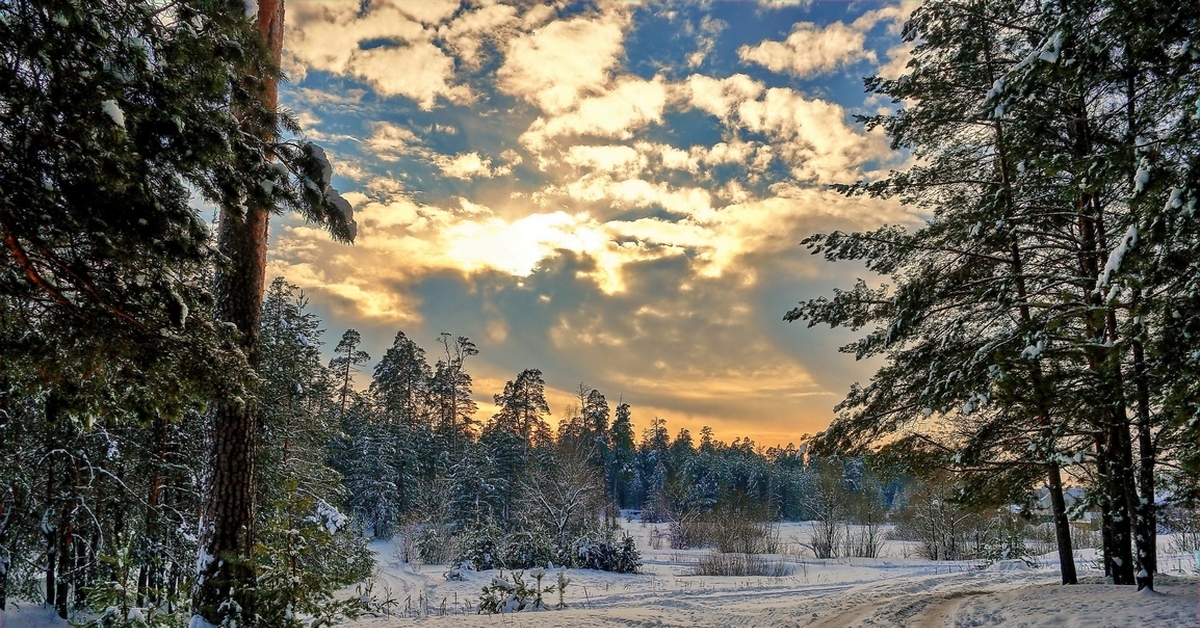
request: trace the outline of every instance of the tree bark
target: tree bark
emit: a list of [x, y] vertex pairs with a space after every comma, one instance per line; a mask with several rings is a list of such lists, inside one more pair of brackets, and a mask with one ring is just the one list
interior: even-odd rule
[[[258, 435], [258, 414], [252, 391], [242, 400], [216, 399], [207, 417], [206, 433], [207, 461], [199, 532], [197, 578], [193, 594], [193, 613], [211, 624], [219, 624], [223, 618], [252, 617], [254, 612], [253, 591], [257, 581], [253, 560], [254, 534], [254, 467]], [[218, 245], [229, 264], [220, 270], [216, 279], [217, 319], [234, 324], [240, 333], [241, 347], [252, 369], [258, 367], [261, 312], [263, 303], [268, 221], [273, 206], [248, 199], [244, 213], [228, 207], [221, 210]], [[276, 68], [281, 59], [284, 10], [284, 0], [260, 0], [257, 25], [270, 50]], [[278, 86], [273, 78], [263, 77], [262, 103], [272, 112], [277, 108]], [[252, 131], [274, 134], [274, 128]]]
[[1139, 496], [1137, 507], [1136, 533], [1138, 544], [1138, 557], [1143, 573], [1138, 575], [1138, 588], [1153, 588], [1157, 565], [1157, 545], [1156, 541], [1157, 519], [1155, 492], [1155, 471], [1156, 449], [1151, 430], [1151, 412], [1143, 346], [1141, 342], [1134, 340], [1133, 347], [1135, 384], [1137, 397], [1139, 460], [1138, 482]]

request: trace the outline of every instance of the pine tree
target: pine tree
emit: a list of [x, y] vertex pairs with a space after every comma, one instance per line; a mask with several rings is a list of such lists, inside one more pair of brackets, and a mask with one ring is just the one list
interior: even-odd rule
[[[223, 6], [226, 20], [233, 20], [255, 36], [246, 37], [239, 51], [254, 63], [243, 66], [230, 84], [238, 136], [255, 140], [253, 150], [237, 151], [232, 171], [241, 173], [243, 180], [222, 182], [230, 193], [220, 204], [217, 246], [224, 262], [217, 269], [214, 285], [216, 319], [233, 325], [240, 335], [238, 345], [250, 369], [257, 369], [260, 357], [259, 335], [265, 275], [268, 218], [283, 205], [298, 209], [309, 220], [325, 226], [334, 238], [349, 243], [356, 233], [350, 206], [329, 184], [332, 170], [321, 149], [309, 143], [278, 142], [281, 121], [290, 131], [299, 131], [295, 123], [278, 115], [278, 85], [283, 42], [284, 0], [261, 0], [253, 6], [255, 14], [247, 16], [246, 5]], [[259, 431], [257, 409], [252, 396], [240, 400], [218, 395], [210, 408], [208, 435], [210, 467], [205, 475], [205, 517], [200, 526], [200, 554], [193, 606], [195, 620], [210, 623], [254, 616], [254, 465]]]
[[473, 434], [477, 405], [472, 397], [472, 378], [465, 368], [466, 359], [471, 356], [478, 355], [478, 348], [466, 337], [460, 336], [451, 341], [451, 334], [441, 333], [438, 342], [443, 346], [444, 357], [439, 359], [434, 369], [429, 385], [431, 401], [435, 415], [435, 426], [439, 433], [450, 441], [450, 456], [456, 456], [460, 449], [460, 442], [469, 441]]
[[609, 441], [609, 430], [610, 410], [604, 395], [595, 389], [591, 389], [588, 393], [581, 408], [581, 415], [585, 428], [584, 439], [587, 455], [592, 464], [598, 467], [603, 467], [611, 445]]
[[260, 494], [256, 500], [262, 505], [283, 499], [281, 492], [288, 480], [295, 481], [298, 488], [327, 501], [337, 502], [336, 492], [341, 479], [324, 462], [326, 446], [339, 428], [330, 409], [332, 386], [330, 373], [322, 363], [320, 352], [323, 331], [316, 316], [306, 310], [308, 301], [299, 288], [277, 277], [271, 284], [265, 296], [261, 329], [262, 358], [258, 371], [261, 384], [258, 389], [263, 446], [257, 461]]
[[429, 388], [432, 372], [426, 360], [424, 351], [405, 335], [403, 331], [398, 331], [392, 346], [385, 353], [375, 368], [369, 391], [384, 418], [384, 422], [402, 424], [409, 427], [415, 427], [426, 422], [426, 401], [430, 394]]
[[[851, 348], [860, 356], [884, 354], [890, 361], [867, 388], [854, 388], [822, 442], [841, 450], [903, 427], [940, 422], [951, 427], [955, 442], [943, 441], [948, 461], [969, 474], [964, 489], [980, 498], [1009, 499], [1008, 491], [1031, 484], [1030, 462], [1046, 469], [1065, 583], [1074, 581], [1059, 465], [1089, 461], [1074, 473], [1095, 478], [1104, 524], [1106, 572], [1119, 584], [1135, 583], [1132, 543], [1137, 545], [1138, 586], [1153, 586], [1156, 442], [1171, 442], [1168, 416], [1193, 412], [1195, 404], [1166, 391], [1178, 389], [1157, 373], [1190, 373], [1196, 362], [1177, 353], [1164, 359], [1145, 349], [1159, 336], [1186, 343], [1187, 317], [1160, 315], [1188, 293], [1196, 240], [1188, 203], [1194, 188], [1195, 117], [1181, 105], [1196, 92], [1195, 58], [1175, 53], [1195, 40], [1196, 20], [1164, 2], [1139, 5], [1098, 1], [996, 4], [964, 1], [919, 8], [906, 28], [908, 38], [920, 39], [907, 75], [896, 81], [871, 79], [867, 87], [906, 104], [896, 114], [868, 119], [923, 160], [906, 172], [843, 190], [898, 197], [927, 211], [928, 224], [911, 234], [890, 227], [866, 234], [817, 236], [805, 242], [830, 259], [862, 259], [897, 285], [873, 290], [861, 281], [853, 290], [803, 304], [786, 317], [858, 328], [874, 322], [880, 326]], [[1138, 244], [1148, 227], [1156, 234], [1153, 248]], [[1138, 455], [1135, 463], [1131, 431], [1136, 431]], [[1158, 274], [1166, 266], [1183, 274]]]
[[622, 402], [617, 406], [609, 437], [611, 444], [606, 469], [609, 495], [621, 509], [632, 507], [638, 503], [633, 500], [632, 485], [636, 476], [635, 462], [636, 450], [630, 404]]
[[335, 349], [335, 357], [330, 360], [329, 367], [333, 373], [336, 381], [335, 397], [338, 405], [339, 420], [345, 420], [348, 405], [357, 395], [352, 386], [353, 378], [358, 366], [365, 363], [371, 359], [369, 354], [358, 348], [361, 344], [361, 336], [355, 329], [349, 329], [344, 332]]
[[892, 226], [872, 232], [809, 237], [804, 243], [830, 260], [864, 259], [871, 270], [894, 278], [896, 286], [873, 289], [860, 280], [853, 290], [802, 304], [784, 318], [859, 328], [873, 321], [880, 325], [850, 348], [859, 358], [883, 353], [890, 360], [867, 388], [853, 388], [825, 439], [841, 452], [895, 430], [921, 424], [928, 416], [951, 417], [958, 430], [960, 468], [978, 468], [980, 480], [1000, 480], [991, 487], [1020, 486], [1029, 479], [1014, 458], [1025, 455], [1026, 443], [1035, 451], [1053, 494], [1064, 583], [1076, 581], [1058, 465], [1067, 415], [1055, 411], [1054, 389], [1039, 359], [1054, 352], [1046, 331], [1055, 327], [1053, 308], [1033, 309], [1030, 301], [1053, 302], [1057, 295], [1051, 277], [1063, 272], [1055, 251], [1038, 241], [1067, 229], [1061, 214], [1012, 182], [1023, 167], [1014, 144], [1037, 141], [1029, 130], [1010, 124], [999, 105], [993, 111], [979, 108], [1002, 81], [1004, 59], [1029, 55], [1028, 30], [996, 26], [1029, 22], [1025, 5], [960, 2], [916, 11], [906, 28], [906, 38], [921, 38], [906, 76], [894, 81], [868, 79], [868, 89], [910, 103], [894, 114], [868, 119], [868, 126], [883, 125], [896, 147], [910, 148], [923, 162], [880, 181], [840, 188], [845, 192], [893, 196], [931, 212], [928, 224], [911, 234]]
[[501, 408], [492, 418], [488, 427], [494, 431], [503, 431], [516, 435], [520, 440], [527, 459], [535, 447], [551, 444], [550, 432], [544, 416], [551, 413], [545, 398], [545, 385], [540, 369], [527, 369], [518, 374], [517, 379], [506, 382], [504, 392], [494, 395], [495, 404]]

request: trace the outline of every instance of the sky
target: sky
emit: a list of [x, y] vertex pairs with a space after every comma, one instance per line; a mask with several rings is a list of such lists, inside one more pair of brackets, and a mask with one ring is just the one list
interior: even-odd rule
[[867, 132], [854, 116], [886, 111], [896, 105], [864, 92], [862, 77], [902, 75], [909, 52], [899, 30], [912, 5], [906, 2], [468, 3], [404, 0], [289, 0], [287, 8], [281, 103], [295, 114], [309, 139], [324, 147], [334, 164], [333, 184], [353, 204], [359, 233], [353, 246], [338, 244], [294, 215], [273, 222], [268, 273], [300, 286], [325, 324], [327, 354], [346, 328], [357, 329], [372, 360], [358, 380], [361, 385], [400, 329], [437, 359], [439, 332], [471, 338], [481, 352], [467, 361], [483, 421], [493, 413], [492, 396], [525, 368], [542, 370], [554, 422], [566, 412], [580, 384], [602, 391], [611, 404], [630, 403], [638, 432], [658, 415], [673, 433], [709, 425], [723, 441], [747, 436], [763, 447], [789, 443], [825, 428], [853, 381], [866, 381], [878, 366], [838, 352], [853, 334], [781, 321], [796, 303], [852, 284], [862, 267], [829, 264], [798, 245], [810, 233], [915, 223], [915, 214], [893, 202], [839, 196], [828, 185], [879, 177], [907, 162], [878, 131]]

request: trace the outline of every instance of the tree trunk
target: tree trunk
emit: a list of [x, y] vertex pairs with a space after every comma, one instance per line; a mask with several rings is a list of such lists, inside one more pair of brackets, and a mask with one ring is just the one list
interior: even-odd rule
[[[45, 565], [45, 603], [53, 608], [56, 604], [57, 582], [57, 566], [58, 536], [57, 524], [53, 513], [54, 505], [57, 500], [56, 494], [58, 475], [55, 471], [54, 459], [51, 454], [55, 446], [54, 441], [50, 440], [46, 442], [45, 489], [45, 504], [43, 512], [42, 531], [46, 548]], [[47, 402], [46, 414], [48, 418], [53, 418], [51, 398]]]
[[1097, 433], [1095, 439], [1096, 460], [1097, 472], [1101, 486], [1098, 502], [1101, 513], [1101, 528], [1104, 575], [1110, 582], [1114, 577], [1111, 558], [1115, 555], [1115, 545], [1113, 531], [1112, 511], [1109, 505], [1108, 492], [1103, 488], [1108, 474], [1103, 434]]
[[[1056, 545], [1060, 562], [1060, 576], [1063, 584], [1077, 584], [1077, 573], [1063, 491], [1060, 466], [1054, 459], [1053, 432], [1050, 421], [1052, 403], [1041, 366], [1035, 363], [1031, 371], [1031, 386], [1038, 415], [1035, 421], [1039, 428], [1039, 436], [1043, 442], [1042, 454], [1046, 456], [1047, 489], [1050, 497], [1052, 516], [1056, 534]], [[1022, 252], [1019, 242], [1014, 238], [1010, 246], [1014, 284], [1018, 300], [1018, 311], [1022, 324], [1028, 329], [1032, 329], [1032, 315], [1029, 307]], [[1006, 219], [1015, 220], [1015, 207], [1003, 130], [997, 121], [995, 129], [999, 171], [1006, 195]]]
[[1051, 462], [1048, 466], [1048, 490], [1051, 503], [1056, 536], [1056, 541], [1060, 562], [1060, 571], [1062, 584], [1077, 584], [1077, 574], [1073, 552], [1069, 520], [1067, 516], [1060, 469], [1059, 465]]
[[1157, 545], [1156, 541], [1157, 523], [1154, 468], [1156, 457], [1156, 450], [1151, 429], [1151, 415], [1148, 383], [1146, 379], [1144, 351], [1141, 342], [1135, 340], [1133, 344], [1134, 372], [1137, 397], [1139, 459], [1138, 488], [1140, 493], [1137, 508], [1136, 531], [1141, 572], [1138, 577], [1138, 588], [1153, 588], [1157, 565]]
[[[1119, 355], [1113, 345], [1116, 341], [1115, 312], [1103, 302], [1103, 296], [1093, 283], [1100, 273], [1100, 260], [1107, 250], [1103, 212], [1095, 195], [1085, 192], [1076, 196], [1079, 236], [1078, 259], [1083, 292], [1085, 336], [1083, 340], [1088, 367], [1095, 377], [1099, 398], [1092, 424], [1099, 433], [1097, 466], [1105, 494], [1105, 527], [1109, 534], [1105, 552], [1106, 570], [1115, 584], [1135, 584], [1135, 575], [1132, 551], [1132, 520], [1136, 496], [1129, 494], [1132, 484], [1132, 462]], [[1072, 103], [1067, 128], [1074, 157], [1083, 162], [1093, 153], [1086, 107], [1081, 100]]]
[[[258, 413], [251, 393], [241, 403], [228, 399], [216, 400], [206, 418], [207, 471], [204, 484], [198, 546], [197, 579], [193, 594], [193, 613], [211, 624], [220, 624], [223, 618], [253, 617], [253, 593], [256, 577], [253, 561], [254, 531], [254, 466], [258, 435]], [[233, 323], [241, 334], [241, 346], [252, 369], [258, 367], [260, 326], [264, 287], [268, 220], [273, 207], [248, 200], [244, 213], [222, 207], [218, 240], [219, 250], [230, 262], [219, 271], [216, 281], [217, 319]], [[271, 51], [276, 67], [281, 60], [284, 0], [259, 0], [258, 26]], [[272, 111], [277, 107], [277, 86], [273, 80], [264, 76], [263, 104]], [[273, 128], [255, 131], [273, 133]]]

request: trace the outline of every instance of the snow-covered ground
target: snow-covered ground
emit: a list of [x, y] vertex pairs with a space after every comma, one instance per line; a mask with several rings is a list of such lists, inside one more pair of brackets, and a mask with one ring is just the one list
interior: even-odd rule
[[[497, 572], [465, 572], [466, 582], [445, 581], [446, 566], [402, 564], [394, 558], [394, 547], [379, 543], [380, 569], [375, 586], [377, 594], [386, 588], [399, 603], [398, 617], [361, 618], [354, 628], [380, 628], [418, 623], [431, 626], [713, 626], [756, 626], [776, 628], [787, 626], [1031, 626], [1093, 627], [1148, 626], [1181, 627], [1199, 626], [1200, 587], [1194, 556], [1161, 555], [1158, 593], [1139, 593], [1132, 587], [1105, 586], [1095, 551], [1081, 551], [1077, 560], [1083, 584], [1067, 588], [1058, 584], [1057, 557], [1053, 553], [1039, 559], [1036, 568], [1015, 560], [984, 566], [977, 562], [934, 562], [912, 557], [912, 549], [902, 542], [889, 542], [880, 559], [815, 560], [799, 550], [798, 541], [809, 537], [808, 523], [782, 525], [779, 538], [792, 542], [795, 552], [775, 557], [793, 569], [786, 577], [720, 577], [691, 575], [692, 567], [707, 550], [653, 549], [651, 541], [656, 525], [626, 524], [643, 554], [643, 574], [621, 575], [585, 570], [567, 570], [566, 609], [491, 617], [474, 615], [482, 587], [490, 582]], [[551, 584], [555, 569], [543, 579]]]
[[[523, 627], [682, 626], [817, 627], [887, 626], [965, 627], [970, 626], [1040, 627], [1199, 627], [1200, 587], [1195, 556], [1162, 554], [1157, 593], [1103, 584], [1095, 550], [1079, 551], [1077, 562], [1083, 584], [1066, 588], [1058, 584], [1056, 555], [1045, 555], [1033, 567], [1016, 560], [984, 566], [976, 562], [933, 562], [913, 557], [911, 545], [889, 541], [880, 559], [815, 560], [797, 547], [809, 534], [808, 524], [784, 524], [779, 539], [791, 544], [790, 552], [774, 557], [793, 571], [784, 577], [720, 577], [691, 575], [693, 566], [707, 550], [653, 549], [652, 539], [657, 525], [626, 524], [643, 554], [643, 574], [624, 575], [586, 570], [567, 570], [566, 609], [499, 616], [475, 615], [481, 590], [498, 572], [464, 572], [465, 581], [446, 581], [447, 565], [409, 565], [396, 560], [394, 543], [374, 543], [380, 565], [372, 584], [375, 597], [395, 599], [392, 616], [368, 617], [347, 624], [352, 628], [382, 628], [396, 626], [500, 626]], [[27, 628], [64, 625], [43, 609], [26, 607], [9, 615], [2, 628]], [[542, 583], [551, 584], [558, 570], [550, 570]]]

